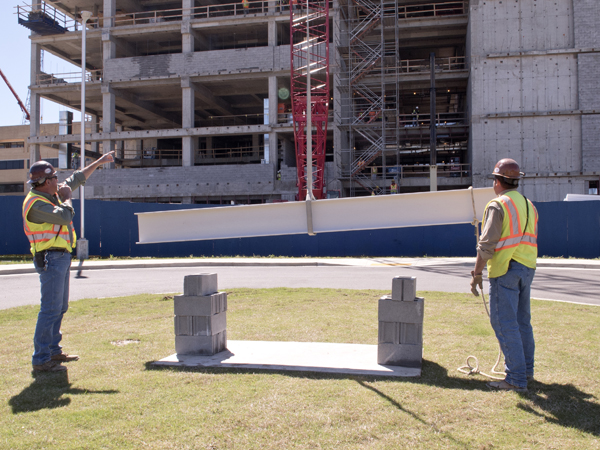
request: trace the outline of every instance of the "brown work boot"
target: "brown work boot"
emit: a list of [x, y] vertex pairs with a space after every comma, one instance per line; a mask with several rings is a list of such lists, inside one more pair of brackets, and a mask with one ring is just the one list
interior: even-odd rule
[[66, 366], [62, 366], [60, 362], [51, 360], [39, 365], [33, 365], [33, 370], [36, 372], [58, 372], [67, 371], [67, 367]]
[[63, 353], [60, 354], [52, 355], [51, 358], [52, 361], [67, 362], [80, 360], [78, 355], [70, 355]]
[[520, 388], [516, 386], [510, 384], [504, 380], [500, 381], [492, 381], [487, 383], [487, 386], [493, 389], [504, 391], [513, 391], [523, 393], [528, 392], [527, 388]]

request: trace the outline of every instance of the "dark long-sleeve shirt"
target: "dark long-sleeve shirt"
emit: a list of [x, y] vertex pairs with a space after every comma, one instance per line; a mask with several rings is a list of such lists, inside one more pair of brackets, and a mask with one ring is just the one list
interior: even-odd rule
[[[49, 200], [52, 204], [40, 201], [35, 202], [30, 209], [27, 218], [30, 222], [41, 224], [42, 223], [49, 223], [68, 226], [71, 239], [73, 243], [73, 231], [71, 225], [75, 212], [71, 205], [64, 203], [61, 204], [57, 195], [51, 195], [32, 189], [32, 192]], [[64, 182], [73, 190], [77, 189], [80, 185], [85, 185], [86, 179], [84, 174], [80, 171], [76, 171]]]

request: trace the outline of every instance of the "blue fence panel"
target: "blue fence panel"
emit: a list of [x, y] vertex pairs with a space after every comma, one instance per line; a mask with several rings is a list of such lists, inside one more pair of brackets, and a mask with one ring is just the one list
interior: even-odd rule
[[[597, 202], [569, 202], [569, 217], [573, 218], [569, 221], [568, 238], [569, 254], [578, 254], [578, 257], [589, 258], [596, 258], [600, 256], [600, 204]], [[584, 203], [594, 203], [594, 205], [587, 205]]]
[[600, 201], [586, 201], [584, 202], [558, 202], [536, 203], [539, 215], [538, 255], [542, 256], [586, 258], [591, 259], [600, 257]]
[[0, 222], [0, 254], [4, 255], [11, 254], [29, 254], [29, 242], [23, 231], [22, 212], [22, 208], [24, 197], [16, 196], [4, 196], [0, 198], [0, 207], [3, 212], [3, 216]]
[[[138, 244], [138, 225], [135, 213], [209, 207], [209, 205], [178, 205], [99, 201], [87, 200], [85, 206], [86, 211], [85, 232], [90, 254], [104, 257], [115, 256], [185, 257], [190, 256], [270, 256], [355, 257], [368, 256], [375, 257], [398, 256], [416, 257], [423, 256], [474, 256], [476, 240], [473, 226], [469, 224], [326, 233], [321, 233], [316, 236], [296, 235], [154, 244]], [[600, 257], [600, 202], [558, 202], [536, 203], [540, 218], [538, 243], [540, 256], [595, 258]], [[17, 196], [0, 197], [0, 207], [5, 214], [0, 224], [0, 254], [29, 254], [29, 244], [23, 232], [21, 214], [23, 197]], [[79, 235], [80, 215], [79, 201], [75, 200], [74, 205], [77, 215], [73, 223]]]

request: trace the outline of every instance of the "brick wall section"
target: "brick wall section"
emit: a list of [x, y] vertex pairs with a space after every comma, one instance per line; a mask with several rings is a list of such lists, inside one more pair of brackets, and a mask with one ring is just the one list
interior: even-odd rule
[[600, 5], [597, 0], [573, 0], [574, 14], [574, 35], [576, 48], [585, 48], [589, 47], [596, 48], [600, 45], [600, 28], [598, 25], [600, 22]]
[[152, 77], [225, 75], [223, 74], [251, 71], [266, 72], [284, 70], [289, 70], [290, 66], [289, 46], [279, 46], [277, 47], [258, 47], [239, 49], [198, 52], [187, 54], [179, 54], [157, 55], [141, 57], [119, 58], [106, 61], [104, 71], [104, 81], [113, 82], [118, 81]]
[[[576, 48], [600, 48], [600, 5], [597, 0], [574, 0], [574, 35]], [[579, 110], [595, 110], [600, 112], [600, 86], [598, 82], [600, 71], [600, 54], [599, 53], [578, 55]], [[600, 170], [600, 115], [582, 116], [581, 126], [582, 140], [582, 158], [583, 166], [588, 170], [596, 171]]]
[[95, 198], [113, 199], [155, 197], [201, 196], [237, 195], [243, 196], [249, 193], [260, 195], [273, 195], [276, 199], [283, 191], [287, 192], [291, 188], [286, 183], [276, 187], [272, 166], [265, 164], [249, 164], [243, 165], [209, 166], [109, 170], [98, 170], [86, 185], [86, 197]]
[[[582, 157], [586, 170], [600, 171], [600, 115], [587, 115], [582, 117]], [[587, 191], [584, 186], [584, 193], [587, 193]]]
[[579, 109], [584, 110], [596, 110], [600, 111], [600, 85], [599, 81], [600, 71], [600, 53], [596, 54], [582, 54], [578, 55], [579, 89]]

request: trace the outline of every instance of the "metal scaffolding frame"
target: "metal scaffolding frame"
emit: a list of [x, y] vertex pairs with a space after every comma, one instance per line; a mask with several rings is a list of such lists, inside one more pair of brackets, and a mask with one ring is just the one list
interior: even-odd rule
[[[370, 0], [351, 0], [345, 4], [347, 36], [341, 39], [342, 44], [338, 47], [346, 66], [346, 88], [342, 90], [346, 97], [342, 110], [344, 114], [341, 121], [348, 131], [349, 143], [347, 163], [342, 167], [342, 177], [350, 182], [350, 196], [356, 196], [358, 188], [376, 195], [386, 193], [385, 179], [386, 161], [385, 155], [396, 154], [396, 165], [399, 165], [398, 136], [399, 71], [398, 6], [396, 1], [382, 0], [378, 2]], [[385, 38], [385, 30], [394, 27], [394, 41]], [[382, 158], [380, 164], [374, 165], [378, 158]], [[380, 166], [382, 173], [377, 173]]]

